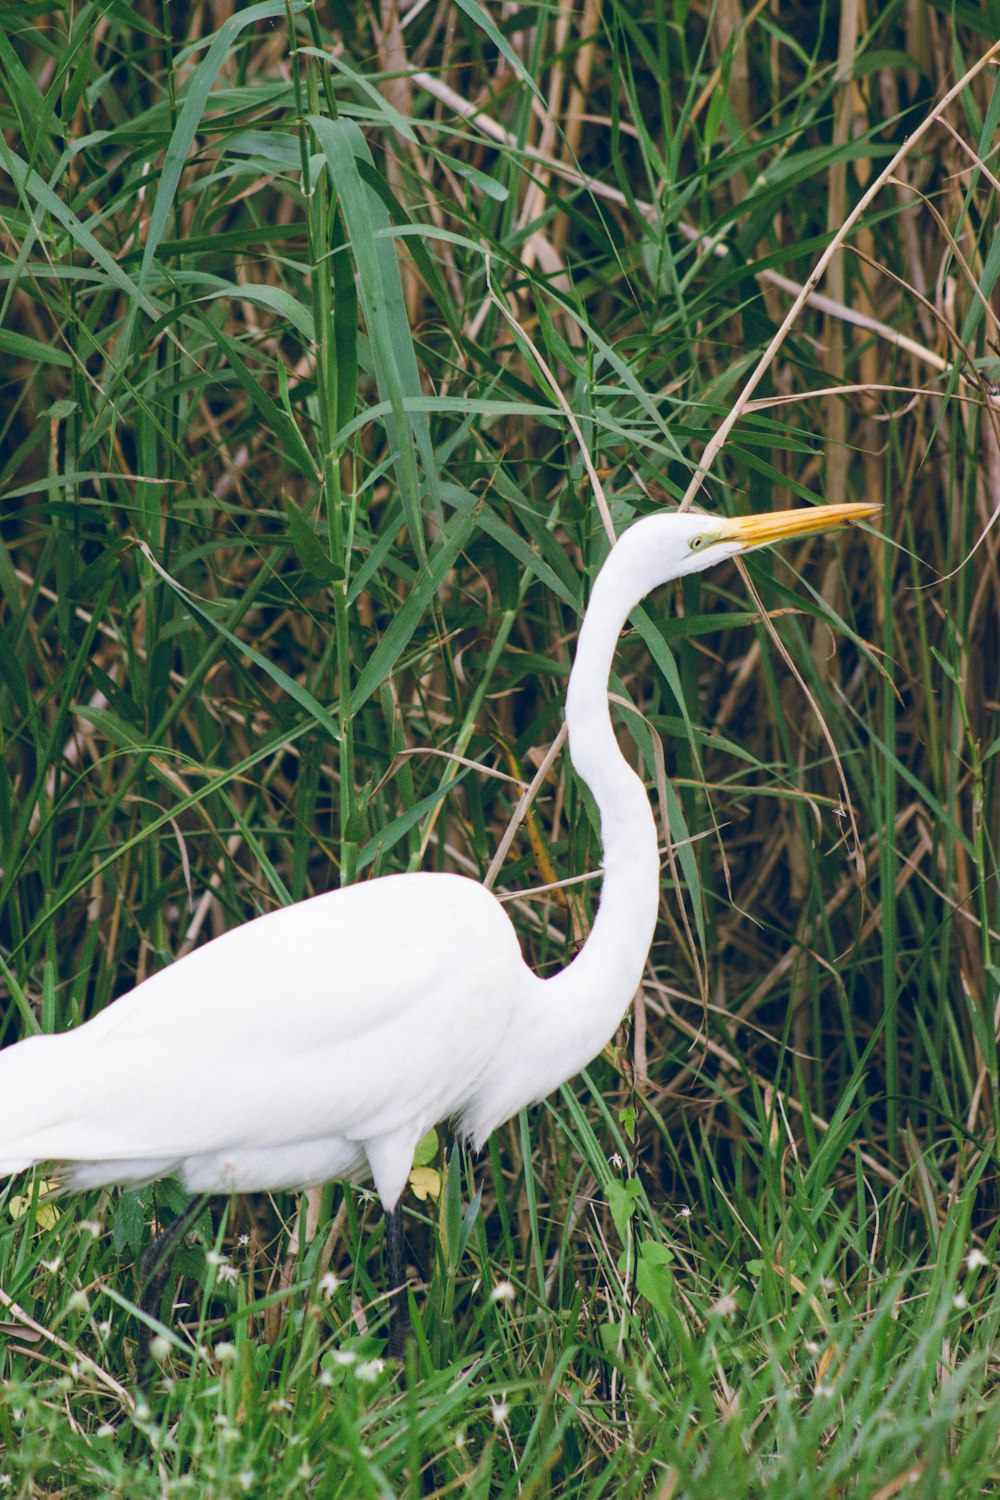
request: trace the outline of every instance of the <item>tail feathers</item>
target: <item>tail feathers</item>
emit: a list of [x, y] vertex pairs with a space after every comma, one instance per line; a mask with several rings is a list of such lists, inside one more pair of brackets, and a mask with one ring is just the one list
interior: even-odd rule
[[172, 1174], [180, 1168], [181, 1161], [169, 1158], [137, 1158], [133, 1159], [104, 1159], [69, 1161], [59, 1166], [55, 1175], [57, 1190], [74, 1192], [111, 1185], [138, 1186]]
[[87, 1043], [85, 1028], [68, 1034], [34, 1036], [0, 1052], [0, 1178], [12, 1175], [44, 1162], [60, 1163], [50, 1175], [55, 1191], [75, 1190], [120, 1183], [142, 1183], [175, 1171], [180, 1163], [174, 1158], [135, 1158], [114, 1154], [127, 1147], [121, 1119], [103, 1120], [108, 1099], [108, 1079], [101, 1076], [111, 1059], [105, 1053], [98, 1057]]
[[0, 1176], [11, 1175], [44, 1161], [78, 1157], [81, 1144], [81, 1115], [86, 1118], [86, 1100], [97, 1088], [79, 1046], [73, 1046], [75, 1033], [33, 1036], [0, 1052]]
[[15, 1175], [32, 1167], [35, 1163], [35, 1159], [31, 1157], [0, 1157], [0, 1178]]

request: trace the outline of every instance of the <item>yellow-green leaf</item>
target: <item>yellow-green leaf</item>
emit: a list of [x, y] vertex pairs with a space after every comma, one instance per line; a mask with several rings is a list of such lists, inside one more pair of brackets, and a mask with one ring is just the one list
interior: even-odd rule
[[[36, 1223], [39, 1228], [48, 1230], [54, 1227], [60, 1216], [60, 1212], [52, 1201], [40, 1201], [37, 1206]], [[22, 1195], [13, 1195], [7, 1203], [11, 1217], [16, 1221], [28, 1214], [32, 1204], [32, 1193]], [[53, 1185], [45, 1181], [40, 1181], [38, 1185], [38, 1193], [44, 1196], [52, 1189]]]
[[437, 1202], [441, 1191], [441, 1173], [436, 1169], [423, 1166], [413, 1167], [409, 1175], [409, 1184], [416, 1198], [422, 1202], [430, 1198]]

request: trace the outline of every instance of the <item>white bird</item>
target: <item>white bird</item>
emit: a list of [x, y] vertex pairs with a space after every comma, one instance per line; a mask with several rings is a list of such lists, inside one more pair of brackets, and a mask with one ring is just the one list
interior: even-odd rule
[[57, 1160], [71, 1188], [142, 1182], [176, 1172], [197, 1193], [290, 1189], [371, 1175], [386, 1213], [396, 1217], [417, 1144], [432, 1125], [449, 1118], [475, 1148], [521, 1108], [541, 1100], [591, 1061], [611, 1038], [640, 983], [657, 920], [660, 865], [656, 827], [644, 786], [618, 750], [606, 692], [617, 638], [632, 608], [656, 586], [763, 545], [872, 517], [878, 505], [843, 504], [729, 520], [693, 512], [658, 514], [636, 522], [613, 547], [593, 587], [568, 687], [566, 709], [571, 761], [599, 808], [604, 861], [600, 906], [588, 939], [567, 968], [543, 980], [525, 964], [514, 928], [495, 895], [471, 879], [448, 873], [398, 873], [330, 892], [260, 916], [189, 953], [71, 1032], [30, 1037], [0, 1052], [0, 1175]]

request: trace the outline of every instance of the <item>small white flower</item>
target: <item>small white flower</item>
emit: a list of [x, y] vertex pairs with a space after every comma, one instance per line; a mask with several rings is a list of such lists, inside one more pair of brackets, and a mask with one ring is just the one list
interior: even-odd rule
[[513, 1302], [516, 1297], [516, 1290], [513, 1284], [508, 1280], [500, 1280], [493, 1288], [491, 1294], [491, 1300], [496, 1303], [503, 1302]]
[[358, 1380], [367, 1383], [375, 1382], [384, 1369], [384, 1361], [380, 1359], [358, 1362], [355, 1374]]
[[624, 1164], [622, 1156], [616, 1152], [609, 1157], [609, 1164], [617, 1170], [620, 1170]]
[[953, 1296], [952, 1301], [952, 1306], [957, 1310], [962, 1310], [968, 1307], [968, 1300], [964, 1292], [960, 1291]]
[[320, 1279], [318, 1283], [318, 1289], [321, 1295], [328, 1299], [332, 1298], [338, 1290], [341, 1284], [340, 1278], [336, 1276], [333, 1272], [327, 1271]]
[[804, 1347], [807, 1353], [811, 1356], [817, 1355], [820, 1351], [820, 1344], [814, 1340], [807, 1338], [804, 1342]]
[[721, 1317], [731, 1317], [737, 1310], [737, 1303], [732, 1293], [728, 1292], [720, 1296], [710, 1308], [711, 1314]]
[[90, 1306], [88, 1297], [82, 1289], [78, 1289], [72, 1293], [68, 1301], [67, 1306], [70, 1311], [76, 1311], [87, 1312]]
[[104, 1423], [96, 1430], [96, 1437], [101, 1438], [114, 1437], [116, 1434], [116, 1429], [112, 1424]]
[[252, 1490], [256, 1477], [254, 1471], [250, 1469], [244, 1469], [238, 1475], [238, 1481], [244, 1492], [248, 1493]]
[[151, 1356], [157, 1363], [161, 1363], [169, 1356], [171, 1345], [169, 1339], [161, 1334], [156, 1334], [152, 1340], [149, 1347]]
[[209, 1266], [218, 1268], [228, 1264], [228, 1256], [215, 1250], [211, 1250], [206, 1253], [206, 1261]]
[[689, 1219], [692, 1215], [692, 1211], [690, 1207], [685, 1205], [678, 1210], [678, 1216], [684, 1219]]
[[40, 1263], [43, 1268], [51, 1273], [57, 1272], [62, 1264], [62, 1258], [59, 1254], [49, 1260], [42, 1259]]
[[309, 1480], [312, 1476], [312, 1471], [311, 1466], [308, 1460], [304, 1459], [296, 1471], [298, 1477], [305, 1481]]
[[977, 1247], [970, 1250], [965, 1259], [966, 1268], [970, 1271], [987, 1267], [990, 1263], [986, 1255]]
[[333, 1362], [340, 1366], [345, 1367], [353, 1365], [357, 1360], [357, 1353], [351, 1350], [335, 1350], [332, 1355]]
[[238, 1237], [237, 1244], [239, 1248], [244, 1249], [248, 1247], [250, 1242], [250, 1237], [248, 1233], [243, 1233]]
[[79, 1231], [89, 1233], [94, 1239], [102, 1233], [102, 1226], [97, 1220], [82, 1220], [79, 1225]]
[[215, 1345], [215, 1356], [220, 1363], [231, 1363], [235, 1361], [237, 1357], [237, 1352], [236, 1347], [233, 1343], [226, 1341], [222, 1341]]
[[238, 1283], [240, 1274], [237, 1268], [228, 1262], [219, 1266], [217, 1273], [217, 1278], [220, 1283], [234, 1285]]
[[509, 1405], [506, 1401], [498, 1402], [491, 1402], [490, 1412], [491, 1418], [495, 1426], [499, 1426], [506, 1422], [509, 1414]]
[[112, 1323], [110, 1319], [105, 1319], [98, 1323], [97, 1327], [100, 1337], [105, 1340], [110, 1337], [112, 1329]]
[[321, 1387], [328, 1388], [332, 1387], [334, 1383], [332, 1373], [327, 1369], [322, 1369], [317, 1378], [317, 1382]]

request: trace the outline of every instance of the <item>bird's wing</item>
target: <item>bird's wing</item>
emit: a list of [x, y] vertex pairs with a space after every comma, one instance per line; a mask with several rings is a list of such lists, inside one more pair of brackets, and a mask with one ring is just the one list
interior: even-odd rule
[[25, 1155], [26, 1144], [32, 1158], [167, 1157], [243, 1145], [275, 1145], [328, 1136], [360, 1140], [391, 1132], [418, 1118], [430, 1124], [460, 1109], [505, 1032], [520, 983], [531, 980], [509, 921], [496, 899], [475, 883], [456, 876], [420, 874], [385, 877], [272, 912], [216, 939], [152, 977], [82, 1027], [56, 1037], [34, 1038], [0, 1054], [0, 1162]]

